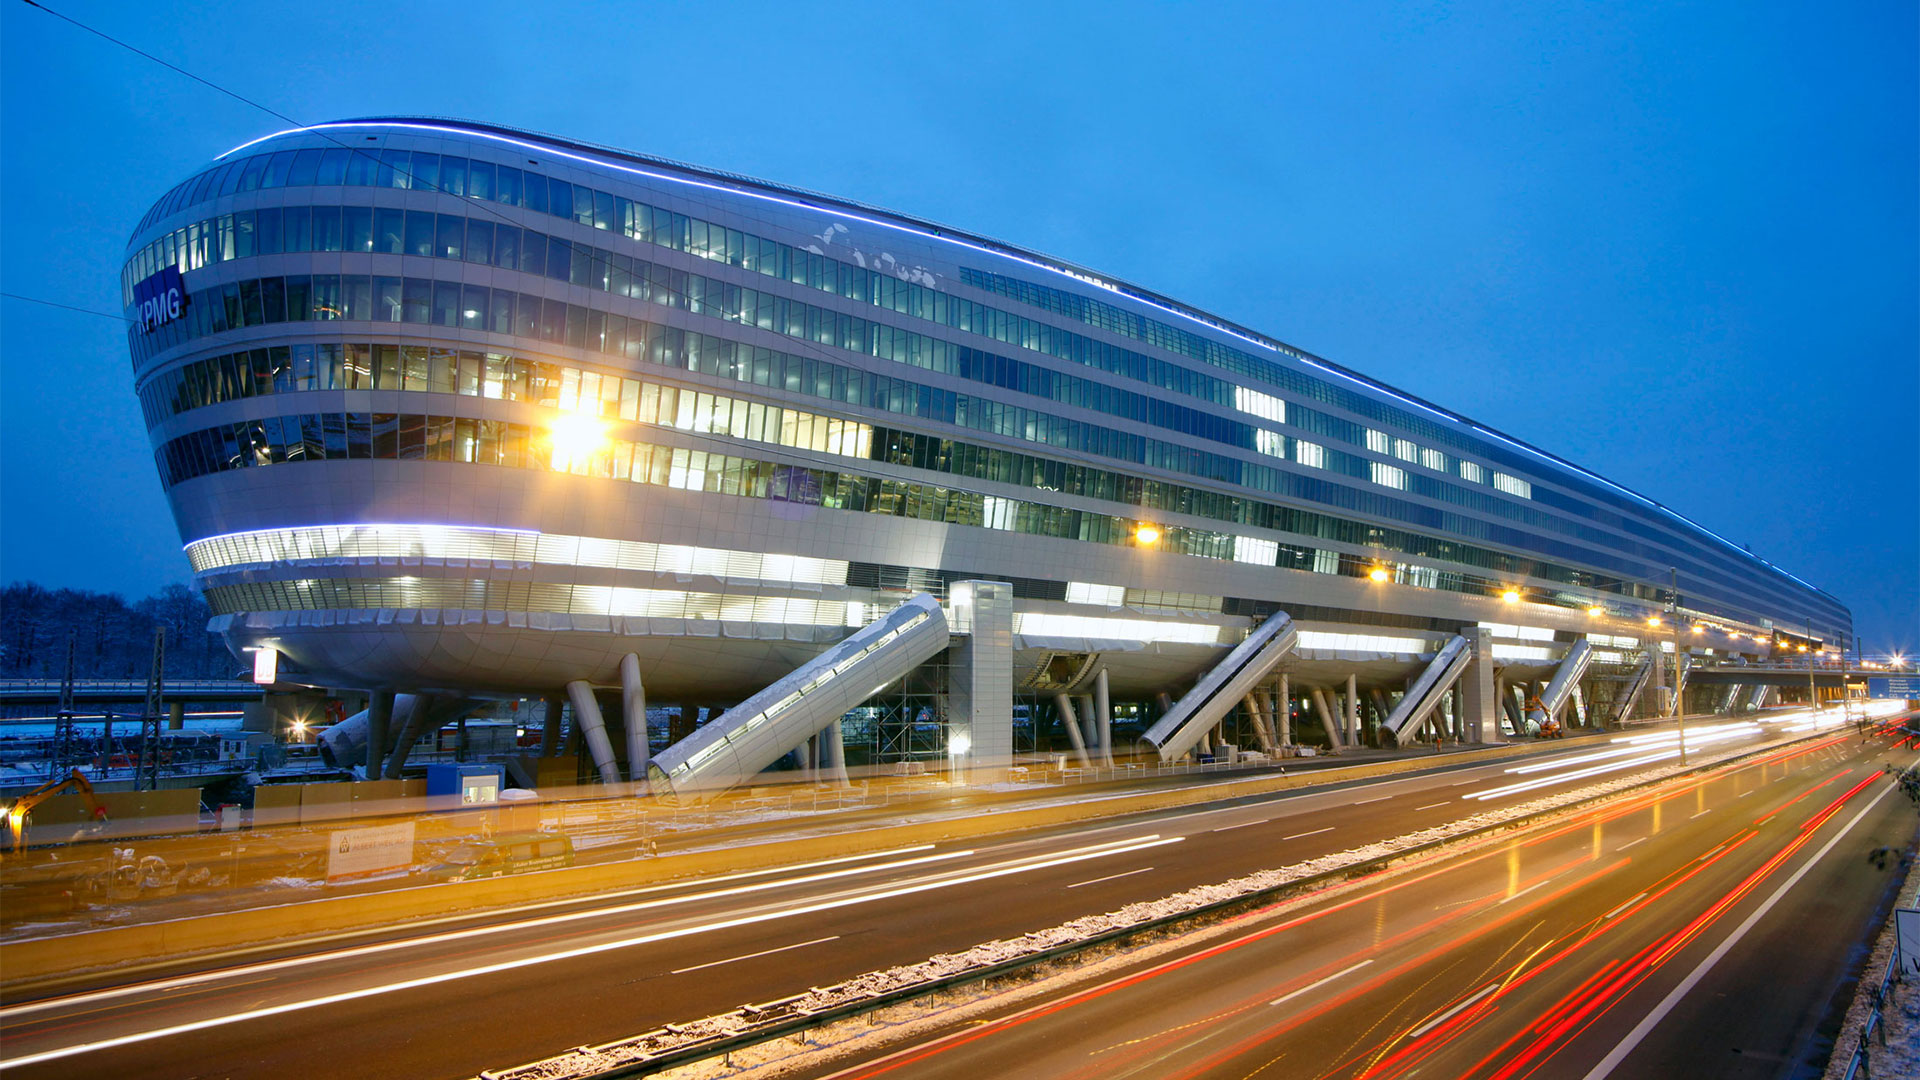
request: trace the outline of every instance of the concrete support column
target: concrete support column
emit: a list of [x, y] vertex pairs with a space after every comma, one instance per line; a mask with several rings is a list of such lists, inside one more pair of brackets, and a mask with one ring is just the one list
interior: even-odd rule
[[1347, 681], [1345, 699], [1345, 735], [1349, 745], [1358, 745], [1358, 699], [1357, 674], [1349, 674]]
[[565, 685], [574, 716], [574, 726], [584, 739], [602, 782], [608, 785], [619, 784], [620, 776], [610, 741], [605, 730], [604, 720], [590, 684], [583, 680], [574, 680]]
[[1094, 689], [1094, 704], [1097, 721], [1098, 749], [1102, 764], [1107, 767], [1112, 767], [1112, 716], [1109, 675], [1106, 668], [1102, 667], [1095, 676]]
[[542, 698], [543, 704], [543, 724], [540, 757], [555, 757], [561, 752], [563, 739], [562, 718], [563, 700], [556, 696], [546, 696]]
[[1461, 678], [1463, 737], [1471, 743], [1502, 742], [1496, 707], [1498, 682], [1493, 671], [1491, 630], [1480, 627], [1463, 627], [1460, 633], [1468, 639], [1473, 657]]
[[1098, 765], [1099, 727], [1094, 696], [1090, 693], [1077, 695], [1076, 702], [1077, 714], [1080, 720], [1084, 743], [1088, 747], [1089, 756]]
[[1258, 742], [1262, 751], [1269, 754], [1276, 753], [1276, 747], [1267, 725], [1256, 693], [1249, 692], [1243, 699], [1243, 707], [1253, 724]]
[[365, 775], [370, 779], [377, 779], [381, 777], [390, 741], [389, 727], [393, 711], [395, 698], [393, 692], [377, 691], [370, 695], [368, 705], [368, 738], [366, 756]]
[[850, 783], [846, 763], [844, 737], [838, 718], [823, 731], [827, 781], [837, 787], [847, 787]]
[[950, 627], [956, 642], [948, 651], [948, 747], [951, 769], [965, 772], [972, 782], [988, 783], [1003, 780], [1013, 760], [1013, 591], [1010, 583], [978, 580], [956, 582], [949, 591]]
[[[381, 773], [384, 779], [400, 779], [407, 759], [411, 750], [432, 723], [437, 722], [442, 717], [441, 700], [432, 695], [414, 695], [405, 724]], [[392, 695], [379, 695], [386, 698], [386, 707], [390, 716], [394, 708]], [[369, 739], [369, 755], [375, 744]]]
[[637, 655], [629, 653], [622, 658], [619, 667], [623, 693], [622, 706], [624, 730], [628, 759], [629, 779], [638, 785], [646, 780], [650, 751], [646, 719], [646, 697]]
[[180, 731], [184, 726], [184, 703], [176, 700], [167, 704], [168, 720], [167, 725], [169, 730]]
[[1318, 687], [1311, 689], [1311, 697], [1329, 740], [1332, 751], [1336, 753], [1344, 749], [1337, 722], [1329, 705], [1326, 692]]
[[1076, 758], [1079, 764], [1084, 767], [1090, 765], [1086, 748], [1071, 699], [1065, 692], [1054, 694], [1054, 702], [1061, 724], [1066, 730]]
[[1280, 676], [1277, 700], [1278, 740], [1282, 749], [1293, 744], [1293, 735], [1291, 726], [1292, 714], [1292, 703], [1290, 687], [1290, 676], [1284, 673]]

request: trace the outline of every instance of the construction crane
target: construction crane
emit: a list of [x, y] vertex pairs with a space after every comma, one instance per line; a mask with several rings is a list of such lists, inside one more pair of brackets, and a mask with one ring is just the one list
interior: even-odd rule
[[95, 795], [92, 785], [81, 771], [75, 767], [66, 777], [57, 778], [19, 797], [6, 811], [10, 833], [10, 850], [17, 852], [23, 849], [27, 817], [33, 808], [46, 800], [71, 788], [85, 800], [89, 807], [94, 821], [103, 823], [108, 817], [106, 809]]

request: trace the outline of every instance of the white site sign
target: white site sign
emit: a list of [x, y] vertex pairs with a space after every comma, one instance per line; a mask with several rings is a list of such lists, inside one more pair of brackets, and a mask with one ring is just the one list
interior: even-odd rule
[[1920, 909], [1896, 909], [1894, 913], [1896, 934], [1896, 947], [1899, 960], [1899, 969], [1904, 976], [1920, 975]]
[[365, 875], [409, 865], [413, 862], [415, 825], [409, 822], [404, 824], [334, 831], [330, 836], [327, 877], [329, 881]]

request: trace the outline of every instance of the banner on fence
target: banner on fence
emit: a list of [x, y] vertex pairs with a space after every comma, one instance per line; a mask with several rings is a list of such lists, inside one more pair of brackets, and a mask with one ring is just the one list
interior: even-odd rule
[[330, 837], [327, 877], [329, 881], [368, 875], [410, 865], [413, 860], [415, 829], [414, 822], [402, 824], [334, 831]]

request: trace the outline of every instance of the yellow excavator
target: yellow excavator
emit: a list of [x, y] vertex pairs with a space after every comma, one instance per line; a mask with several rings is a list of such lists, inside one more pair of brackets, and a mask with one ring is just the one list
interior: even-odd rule
[[67, 777], [57, 778], [19, 797], [7, 810], [10, 843], [9, 850], [18, 852], [24, 849], [27, 818], [33, 808], [46, 800], [71, 788], [87, 802], [94, 822], [105, 822], [108, 816], [106, 809], [96, 796], [91, 784], [80, 770], [75, 767]]

